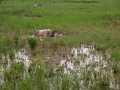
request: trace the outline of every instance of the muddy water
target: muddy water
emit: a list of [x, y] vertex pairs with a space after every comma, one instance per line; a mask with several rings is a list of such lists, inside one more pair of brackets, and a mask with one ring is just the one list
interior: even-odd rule
[[[81, 82], [82, 82], [83, 82], [82, 78], [84, 77], [85, 73], [85, 71], [90, 72], [91, 72], [90, 75], [91, 79], [95, 81], [96, 77], [95, 77], [94, 73], [101, 74], [101, 80], [102, 78], [104, 82], [104, 78], [106, 75], [109, 80], [109, 81], [106, 82], [111, 89], [115, 89], [119, 90], [119, 81], [117, 81], [115, 75], [114, 71], [111, 66], [115, 65], [114, 64], [114, 62], [109, 60], [111, 56], [109, 52], [105, 52], [107, 53], [103, 56], [103, 54], [95, 50], [94, 46], [92, 45], [81, 45], [81, 47], [79, 48], [75, 48], [75, 47], [71, 49], [66, 49], [62, 48], [58, 50], [52, 50], [54, 51], [48, 50], [46, 53], [46, 58], [49, 59], [50, 59], [50, 64], [54, 66], [55, 66], [54, 72], [56, 73], [56, 72], [61, 70], [61, 66], [63, 69], [64, 74], [70, 74], [75, 73], [81, 78]], [[95, 84], [96, 83], [91, 83], [91, 80], [87, 81], [89, 82], [89, 86], [91, 86]], [[82, 83], [80, 83], [82, 84], [84, 83]]]
[[80, 72], [81, 70], [82, 69], [87, 67], [89, 70], [91, 66], [94, 67], [95, 71], [97, 71], [97, 72], [101, 69], [103, 69], [107, 67], [107, 63], [104, 59], [102, 55], [100, 53], [96, 52], [93, 45], [88, 45], [90, 46], [86, 45], [82, 45], [81, 48], [72, 48], [71, 53], [71, 54], [68, 58], [61, 61], [60, 66], [65, 65], [66, 65], [66, 70], [68, 69], [72, 70], [76, 72]]
[[18, 62], [23, 62], [25, 66], [26, 70], [25, 72], [28, 73], [28, 69], [31, 63], [30, 56], [31, 55], [28, 55], [26, 50], [24, 49], [18, 51], [14, 51], [14, 58], [11, 59], [9, 54], [5, 55], [7, 56], [2, 55], [2, 61], [3, 63], [6, 59], [7, 61], [6, 65], [7, 64], [6, 66], [2, 65], [0, 67], [0, 83], [1, 85], [4, 81], [4, 76], [3, 72], [8, 69], [10, 69], [13, 62], [20, 63]]
[[[112, 67], [115, 63], [116, 62], [112, 61], [109, 60], [111, 56], [109, 52], [105, 52], [107, 53], [104, 55], [101, 53], [95, 50], [94, 46], [92, 45], [86, 45], [84, 44], [80, 46], [82, 47], [74, 47], [70, 49], [71, 48], [66, 48], [63, 46], [59, 47], [55, 49], [51, 48], [46, 49], [43, 53], [47, 62], [48, 61], [50, 67], [51, 65], [54, 69], [53, 72], [55, 73], [59, 71], [59, 72], [63, 72], [65, 74], [70, 74], [74, 73], [78, 75], [81, 79], [81, 84], [83, 87], [84, 89], [84, 79], [86, 72], [90, 72], [88, 76], [90, 76], [91, 79], [88, 80], [89, 84], [89, 87], [95, 84], [97, 78], [96, 77], [94, 73], [101, 74], [101, 80], [102, 78], [104, 82], [104, 78], [105, 76], [110, 80], [107, 83], [110, 88], [113, 89], [119, 90], [120, 89], [119, 82], [119, 76], [116, 71], [114, 71]], [[3, 71], [11, 68], [11, 64], [14, 62], [18, 63], [19, 62], [23, 62], [26, 68], [26, 72], [28, 73], [28, 69], [31, 63], [32, 63], [30, 57], [29, 53], [24, 49], [18, 51], [14, 51], [14, 56], [13, 60], [11, 60], [9, 55], [6, 56], [2, 55], [2, 61], [7, 60], [7, 64], [6, 67], [5, 67], [1, 65], [0, 68], [0, 83], [2, 83], [4, 82], [4, 78]], [[91, 83], [91, 80], [95, 81], [93, 82], [95, 83]], [[62, 67], [63, 69], [60, 68]]]
[[27, 70], [31, 62], [29, 57], [31, 56], [29, 55], [28, 55], [26, 50], [24, 49], [18, 51], [14, 51], [14, 58], [12, 59], [10, 59], [10, 55], [9, 54], [6, 56], [2, 55], [2, 60], [4, 60], [2, 61], [7, 60], [7, 64], [8, 62], [6, 69], [10, 69], [11, 65], [11, 63], [16, 62], [16, 63], [23, 62], [26, 68], [26, 70]]

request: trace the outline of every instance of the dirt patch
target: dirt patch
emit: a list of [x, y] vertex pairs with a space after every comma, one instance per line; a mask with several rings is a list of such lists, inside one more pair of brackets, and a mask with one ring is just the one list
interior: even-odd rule
[[87, 8], [81, 7], [77, 7], [79, 8], [71, 8], [77, 10], [82, 10]]
[[86, 1], [82, 0], [84, 1], [70, 1], [73, 3], [100, 3], [97, 1]]
[[25, 16], [25, 19], [33, 19], [42, 18], [44, 16], [40, 15], [36, 15], [38, 16]]
[[60, 47], [53, 49], [54, 48], [49, 48], [45, 50], [44, 50], [43, 54], [48, 61], [49, 59], [49, 64], [53, 66], [53, 67], [57, 67], [63, 58], [64, 59], [65, 59], [69, 56], [67, 56], [69, 52], [69, 48], [66, 47], [66, 48], [63, 46], [58, 46]]
[[44, 6], [41, 4], [35, 4], [33, 5], [34, 7], [39, 6]]

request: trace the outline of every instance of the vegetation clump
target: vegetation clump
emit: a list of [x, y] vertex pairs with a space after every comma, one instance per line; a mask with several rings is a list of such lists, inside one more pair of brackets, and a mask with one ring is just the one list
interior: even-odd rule
[[37, 45], [37, 40], [33, 38], [28, 38], [28, 42], [31, 49], [34, 50]]

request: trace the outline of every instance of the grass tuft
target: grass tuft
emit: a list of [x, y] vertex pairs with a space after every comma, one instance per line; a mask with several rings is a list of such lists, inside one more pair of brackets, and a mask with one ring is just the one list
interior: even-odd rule
[[28, 42], [31, 49], [34, 50], [37, 45], [37, 40], [33, 38], [28, 38]]

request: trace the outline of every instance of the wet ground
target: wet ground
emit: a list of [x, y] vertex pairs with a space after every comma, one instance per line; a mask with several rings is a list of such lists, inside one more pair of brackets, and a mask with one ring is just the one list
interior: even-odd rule
[[31, 62], [30, 58], [30, 54], [29, 56], [27, 52], [25, 49], [22, 49], [18, 51], [14, 51], [14, 58], [12, 58], [11, 60], [10, 55], [7, 54], [7, 56], [2, 55], [2, 60], [7, 60], [8, 61], [7, 64], [6, 69], [9, 69], [11, 67], [11, 63], [16, 62], [16, 63], [23, 62], [27, 70]]
[[[44, 58], [45, 56], [45, 61], [48, 62], [49, 66], [54, 67], [53, 72], [56, 73], [59, 71], [59, 72], [63, 72], [65, 74], [69, 74], [74, 73], [78, 75], [81, 79], [81, 82], [85, 81], [83, 79], [85, 74], [88, 73], [89, 73], [88, 78], [89, 76], [88, 82], [90, 87], [96, 83], [91, 83], [91, 79], [92, 80], [95, 82], [98, 77], [95, 76], [95, 74], [99, 74], [101, 75], [100, 78], [104, 80], [104, 78], [106, 75], [109, 81], [108, 83], [107, 81], [108, 86], [112, 89], [112, 88], [115, 89], [119, 90], [119, 80], [116, 79], [119, 78], [119, 74], [116, 74], [119, 72], [117, 68], [114, 68], [115, 63], [112, 59], [111, 61], [110, 58], [111, 56], [109, 52], [106, 52], [104, 55], [100, 52], [96, 51], [93, 45], [87, 45], [83, 44], [79, 47], [76, 47], [70, 48], [62, 46], [52, 49], [54, 48], [49, 48], [44, 50], [43, 53]], [[2, 66], [0, 66], [0, 70], [1, 72], [0, 76], [2, 76], [2, 72], [5, 70], [3, 69], [10, 69], [11, 65], [12, 62], [15, 61], [16, 63], [21, 62], [23, 62], [26, 68], [26, 72], [28, 72], [28, 69], [30, 65], [32, 62], [30, 58], [31, 58], [30, 54], [24, 49], [17, 51], [15, 51], [14, 59], [15, 60], [11, 60], [9, 55], [6, 56], [2, 55], [2, 60], [7, 60], [8, 62], [5, 68]], [[0, 78], [0, 83], [4, 82], [3, 81], [3, 78]], [[80, 83], [82, 84], [84, 83]]]
[[[104, 80], [104, 78], [106, 75], [109, 81], [110, 82], [106, 82], [111, 89], [115, 89], [119, 90], [119, 79], [118, 82], [116, 78], [119, 78], [119, 75], [117, 75], [118, 71], [113, 68], [115, 64], [116, 63], [112, 60], [110, 60], [111, 55], [109, 54], [111, 53], [107, 52], [103, 55], [103, 54], [95, 50], [94, 46], [92, 45], [84, 45], [84, 44], [80, 46], [82, 47], [74, 47], [70, 49], [66, 48], [60, 47], [60, 49], [53, 50], [49, 50], [45, 52], [45, 58], [49, 60], [49, 64], [53, 65], [54, 67], [54, 73], [58, 72], [63, 70], [64, 74], [70, 74], [75, 73], [81, 78], [81, 82], [85, 81], [83, 80], [82, 80], [86, 72], [89, 73], [88, 77], [92, 79], [89, 79], [88, 81], [90, 86], [94, 85], [96, 83], [91, 83], [92, 80], [95, 81], [97, 80], [94, 80], [99, 78], [96, 78], [95, 73], [100, 74], [101, 74], [100, 78]], [[82, 82], [81, 84], [83, 84]]]
[[[2, 62], [0, 66], [0, 84], [2, 84], [4, 82], [4, 74], [3, 74], [5, 70], [11, 69], [11, 65], [12, 65], [12, 63], [18, 63], [19, 64], [20, 62], [23, 62], [23, 64], [25, 65], [25, 68], [26, 70], [25, 70], [25, 73], [28, 73], [28, 69], [31, 63], [33, 63], [31, 62], [30, 56], [28, 53], [25, 49], [21, 49], [21, 50], [17, 51], [15, 49], [14, 54], [12, 58], [11, 57], [8, 53], [6, 56], [5, 55], [2, 55], [2, 61], [1, 62]], [[4, 65], [4, 63], [6, 64]], [[6, 63], [5, 63], [6, 62]]]

